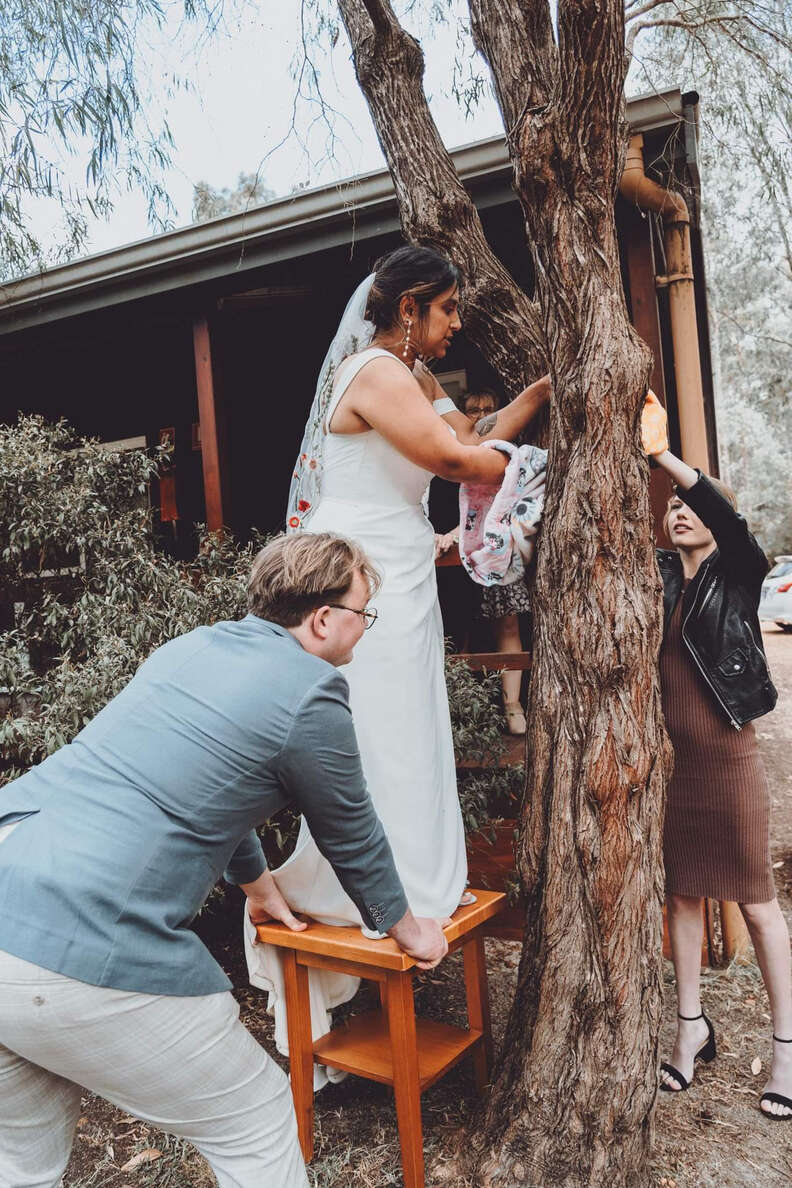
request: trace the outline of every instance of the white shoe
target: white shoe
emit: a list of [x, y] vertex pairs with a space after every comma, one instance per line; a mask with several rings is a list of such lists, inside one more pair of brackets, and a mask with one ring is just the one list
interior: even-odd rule
[[314, 1064], [313, 1071], [313, 1086], [315, 1094], [319, 1092], [330, 1083], [335, 1084], [341, 1083], [349, 1075], [346, 1071], [318, 1064]]

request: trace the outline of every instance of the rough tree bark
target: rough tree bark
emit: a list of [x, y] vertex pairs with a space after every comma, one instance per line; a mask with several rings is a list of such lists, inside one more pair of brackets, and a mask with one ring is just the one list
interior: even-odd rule
[[545, 351], [539, 327], [538, 310], [489, 247], [475, 206], [460, 179], [432, 118], [423, 88], [424, 58], [420, 44], [402, 28], [388, 0], [338, 0], [339, 9], [351, 42], [357, 79], [368, 103], [378, 137], [395, 183], [403, 232], [407, 240], [432, 245], [448, 253], [464, 273], [463, 308], [465, 332], [501, 378], [510, 397], [546, 371]]
[[[639, 1185], [647, 1182], [661, 1009], [661, 821], [670, 752], [662, 721], [656, 665], [661, 633], [660, 592], [653, 552], [646, 465], [637, 446], [637, 423], [648, 379], [649, 353], [629, 324], [621, 283], [613, 208], [627, 141], [623, 116], [624, 0], [559, 0], [557, 48], [552, 41], [548, 0], [471, 0], [478, 45], [488, 55], [507, 122], [517, 112], [510, 140], [537, 276], [537, 288], [555, 395], [551, 411], [549, 477], [535, 593], [534, 661], [528, 710], [527, 790], [519, 851], [519, 869], [528, 894], [527, 929], [516, 994], [482, 1132], [475, 1141], [474, 1183], [484, 1185]], [[524, 46], [524, 99], [521, 103], [513, 59]]]
[[502, 14], [498, 4], [488, 0], [468, 0], [473, 41], [489, 66], [510, 149], [513, 156], [518, 149], [517, 133], [522, 118], [527, 110], [542, 103], [551, 90], [557, 67], [556, 49], [549, 9], [545, 4], [523, 3], [506, 0]]
[[[502, 110], [535, 263], [541, 322], [537, 330], [535, 306], [493, 304], [485, 282], [473, 295], [465, 326], [500, 373], [509, 376], [528, 333], [531, 353], [546, 347], [553, 383], [548, 491], [537, 573], [534, 663], [528, 711], [527, 788], [518, 862], [530, 905], [517, 990], [486, 1116], [458, 1167], [476, 1185], [638, 1186], [646, 1181], [661, 1007], [661, 819], [669, 750], [662, 723], [656, 667], [661, 632], [660, 589], [654, 559], [646, 464], [638, 446], [637, 423], [649, 372], [649, 353], [629, 324], [621, 283], [613, 208], [627, 140], [623, 116], [624, 0], [559, 0], [557, 44], [547, 0], [469, 0], [475, 42], [488, 59]], [[398, 24], [387, 0], [338, 0], [353, 46], [357, 72], [397, 187], [405, 235], [442, 246], [475, 278], [490, 250], [431, 119], [421, 84], [423, 62], [420, 49]]]

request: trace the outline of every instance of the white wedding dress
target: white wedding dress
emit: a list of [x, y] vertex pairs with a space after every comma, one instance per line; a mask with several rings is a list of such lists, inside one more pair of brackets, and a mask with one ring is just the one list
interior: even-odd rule
[[[350, 702], [368, 788], [389, 840], [410, 907], [416, 916], [443, 918], [456, 911], [468, 877], [464, 836], [457, 791], [450, 719], [444, 673], [444, 645], [434, 566], [434, 535], [422, 502], [432, 475], [409, 461], [374, 430], [354, 435], [328, 434], [325, 440], [322, 492], [308, 530], [337, 532], [359, 541], [382, 575], [383, 584], [373, 603], [380, 617], [358, 642], [352, 662], [342, 670], [350, 686]], [[272, 874], [292, 909], [326, 924], [362, 924], [360, 915], [316, 845], [303, 818], [295, 853]], [[256, 932], [246, 920], [246, 946], [251, 982], [270, 991], [269, 1009], [274, 1011], [276, 1047], [286, 1055], [288, 1049], [282, 975], [276, 949], [251, 943]], [[330, 1029], [329, 1009], [354, 996], [360, 979], [311, 969], [310, 974], [313, 1036], [323, 1035]], [[351, 380], [373, 357], [394, 355], [371, 347], [341, 363], [325, 420], [326, 428]]]

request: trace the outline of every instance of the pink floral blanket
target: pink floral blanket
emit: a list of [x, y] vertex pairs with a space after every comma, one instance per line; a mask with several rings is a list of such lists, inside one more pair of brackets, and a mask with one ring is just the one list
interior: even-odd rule
[[489, 440], [482, 446], [498, 449], [510, 456], [500, 489], [481, 484], [461, 484], [460, 489], [460, 558], [467, 572], [474, 581], [484, 586], [509, 585], [521, 578], [532, 556], [543, 507], [547, 454], [546, 450], [530, 445], [517, 446], [501, 440]]

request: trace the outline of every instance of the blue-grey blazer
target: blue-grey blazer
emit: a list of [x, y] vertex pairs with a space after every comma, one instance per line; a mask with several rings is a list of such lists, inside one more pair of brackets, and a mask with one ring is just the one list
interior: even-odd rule
[[230, 982], [189, 926], [223, 871], [230, 882], [251, 883], [267, 866], [255, 828], [290, 801], [305, 814], [313, 835], [369, 927], [385, 931], [406, 912], [407, 903], [385, 834], [365, 787], [344, 676], [328, 663], [306, 652], [286, 629], [248, 614], [241, 622], [222, 622], [190, 632], [157, 649], [128, 684], [73, 741], [0, 791], [0, 825], [20, 822], [0, 844], [0, 949], [87, 983], [133, 991], [171, 995], [198, 995], [228, 990]]

